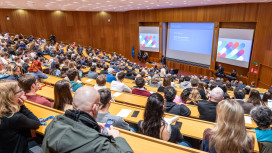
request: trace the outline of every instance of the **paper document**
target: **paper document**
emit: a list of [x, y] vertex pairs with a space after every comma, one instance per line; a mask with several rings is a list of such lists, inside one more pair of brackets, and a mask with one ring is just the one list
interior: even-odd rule
[[268, 106], [267, 104], [268, 108], [272, 109], [272, 99], [268, 99]]
[[244, 115], [245, 123], [249, 124], [253, 124], [252, 123], [251, 117], [245, 116]]
[[174, 122], [179, 119], [179, 116], [174, 116], [176, 117], [168, 118], [163, 118], [166, 123], [170, 124]]
[[86, 82], [89, 82], [93, 80], [94, 79], [90, 79], [86, 80]]
[[117, 92], [116, 92], [112, 95], [115, 97], [117, 97], [121, 95], [123, 93]]
[[132, 110], [124, 109], [123, 109], [115, 116], [126, 117], [129, 115]]

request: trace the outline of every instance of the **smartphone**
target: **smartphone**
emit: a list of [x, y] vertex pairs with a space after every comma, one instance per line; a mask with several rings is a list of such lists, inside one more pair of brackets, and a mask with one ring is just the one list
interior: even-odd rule
[[175, 125], [180, 129], [182, 125], [182, 122], [179, 122], [177, 120]]
[[272, 99], [268, 99], [268, 106], [267, 104], [268, 108], [272, 109]]
[[108, 119], [102, 132], [103, 134], [107, 134], [107, 132], [106, 128], [108, 128], [109, 129], [111, 125], [115, 124], [114, 123], [114, 120], [110, 119]]
[[263, 97], [264, 93], [260, 93], [261, 100], [262, 98], [263, 100]]

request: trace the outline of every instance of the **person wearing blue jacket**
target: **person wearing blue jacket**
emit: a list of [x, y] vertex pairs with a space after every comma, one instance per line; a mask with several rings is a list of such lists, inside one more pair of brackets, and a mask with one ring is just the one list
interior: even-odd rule
[[0, 74], [0, 80], [17, 80], [19, 75], [21, 74], [21, 70], [19, 66], [16, 63], [12, 62], [13, 63], [9, 63], [6, 67], [3, 73], [4, 74]]

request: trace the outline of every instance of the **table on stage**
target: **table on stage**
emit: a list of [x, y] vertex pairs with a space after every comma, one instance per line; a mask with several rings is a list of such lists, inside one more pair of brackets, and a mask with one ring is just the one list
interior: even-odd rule
[[148, 68], [154, 68], [156, 64], [158, 69], [164, 66], [160, 63], [151, 63], [153, 64], [149, 63], [145, 63], [145, 66]]

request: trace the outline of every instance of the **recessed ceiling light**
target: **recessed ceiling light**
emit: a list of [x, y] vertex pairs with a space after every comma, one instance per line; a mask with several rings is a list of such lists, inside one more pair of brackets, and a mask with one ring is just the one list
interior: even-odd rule
[[72, 2], [75, 3], [79, 3], [77, 2]]

